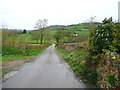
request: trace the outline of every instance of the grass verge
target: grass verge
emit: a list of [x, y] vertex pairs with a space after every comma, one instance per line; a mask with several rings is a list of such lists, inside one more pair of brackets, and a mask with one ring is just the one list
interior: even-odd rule
[[0, 73], [1, 74], [3, 74], [0, 76], [3, 76], [7, 73], [11, 71], [13, 68], [21, 66], [22, 64], [26, 62], [28, 58], [32, 58], [39, 55], [40, 54], [49, 46], [44, 46], [40, 48], [37, 47], [36, 49], [34, 45], [34, 47], [24, 49], [12, 47], [10, 46], [3, 46], [2, 49], [3, 49], [2, 52], [2, 69]]
[[63, 57], [68, 64], [70, 65], [71, 69], [75, 72], [76, 76], [80, 78], [83, 82], [89, 83], [95, 85], [97, 78], [96, 79], [97, 75], [94, 71], [92, 71], [91, 67], [90, 69], [86, 63], [87, 59], [89, 55], [89, 54], [88, 50], [84, 47], [86, 46], [80, 46], [74, 50], [71, 51], [67, 51], [63, 48], [67, 48], [65, 46], [61, 48], [61, 45], [59, 48], [59, 44], [56, 48], [57, 52], [62, 56], [63, 56]]
[[86, 56], [88, 53], [88, 52], [81, 48], [73, 51], [68, 52], [70, 51], [66, 51], [57, 47], [56, 49], [58, 53], [62, 56], [63, 56], [63, 57], [68, 64], [69, 64], [71, 68], [75, 73], [76, 75], [81, 77], [81, 73], [83, 69], [85, 66], [85, 62]]

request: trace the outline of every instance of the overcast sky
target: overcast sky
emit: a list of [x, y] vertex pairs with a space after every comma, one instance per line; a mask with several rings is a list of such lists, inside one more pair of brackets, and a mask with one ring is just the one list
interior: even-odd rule
[[106, 17], [110, 17], [112, 16], [114, 21], [117, 21], [118, 15], [118, 1], [120, 1], [120, 0], [0, 0], [0, 26], [2, 23], [6, 23], [7, 24], [9, 28], [30, 29], [34, 29], [34, 25], [37, 20], [40, 19], [44, 18], [48, 19], [48, 25], [64, 25], [75, 24], [84, 22], [92, 16], [96, 16], [96, 21], [100, 21], [100, 22]]

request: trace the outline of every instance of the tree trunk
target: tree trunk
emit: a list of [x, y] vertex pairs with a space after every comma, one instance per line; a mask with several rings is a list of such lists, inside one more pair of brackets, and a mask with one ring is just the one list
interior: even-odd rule
[[37, 42], [38, 45], [38, 39], [36, 40]]
[[56, 39], [57, 43], [59, 43], [59, 39], [58, 38]]
[[43, 44], [43, 34], [41, 34], [41, 37], [40, 44]]

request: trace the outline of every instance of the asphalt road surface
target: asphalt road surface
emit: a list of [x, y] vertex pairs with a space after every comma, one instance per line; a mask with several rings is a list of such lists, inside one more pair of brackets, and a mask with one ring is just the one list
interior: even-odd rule
[[34, 60], [34, 62], [31, 62], [22, 67], [18, 72], [18, 73], [13, 76], [4, 82], [2, 85], [3, 88], [86, 88], [86, 85], [81, 81], [77, 79], [74, 75], [72, 71], [67, 64], [68, 63], [65, 63], [63, 59], [60, 58], [60, 57], [55, 50], [55, 44], [53, 44], [45, 50], [39, 57]]

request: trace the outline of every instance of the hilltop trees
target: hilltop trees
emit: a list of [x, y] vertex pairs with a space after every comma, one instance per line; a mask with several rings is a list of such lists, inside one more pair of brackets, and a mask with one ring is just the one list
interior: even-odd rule
[[23, 31], [23, 34], [27, 34], [25, 33], [27, 32], [25, 28]]
[[[39, 39], [40, 41], [41, 45], [43, 42], [45, 30], [45, 27], [47, 27], [48, 21], [47, 19], [42, 19], [44, 20], [40, 19], [36, 22], [34, 29], [35, 28], [37, 31], [33, 34], [33, 38], [37, 40], [37, 44]], [[35, 35], [35, 33], [36, 33], [36, 34]]]

